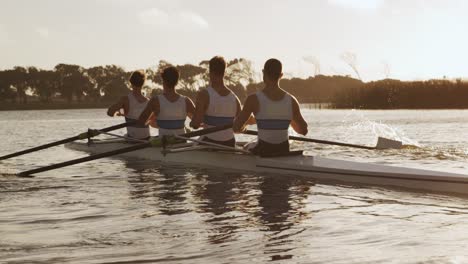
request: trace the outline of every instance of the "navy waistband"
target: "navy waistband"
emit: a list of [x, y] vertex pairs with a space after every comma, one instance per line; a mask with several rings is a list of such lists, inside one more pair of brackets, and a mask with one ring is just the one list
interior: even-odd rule
[[288, 129], [291, 122], [291, 120], [268, 119], [267, 119], [257, 119], [256, 122], [257, 122], [257, 126], [259, 129], [270, 130], [286, 130]]
[[181, 129], [185, 127], [185, 120], [157, 120], [157, 123], [160, 128], [167, 129]]

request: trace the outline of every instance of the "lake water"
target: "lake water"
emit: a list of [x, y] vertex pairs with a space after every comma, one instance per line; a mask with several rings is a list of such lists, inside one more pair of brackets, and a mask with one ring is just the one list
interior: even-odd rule
[[[39, 174], [34, 178], [20, 178], [6, 175], [0, 176], [0, 263], [263, 263], [272, 261], [276, 263], [468, 263], [468, 197], [341, 184], [332, 185], [298, 177], [284, 177], [280, 175], [250, 174], [219, 170], [156, 164], [135, 160], [108, 158]], [[400, 150], [372, 151], [313, 144], [294, 145], [308, 150], [310, 154], [343, 159], [462, 173], [468, 173], [468, 111], [457, 110], [435, 111], [383, 111], [315, 110], [304, 109], [311, 137], [373, 146], [378, 136], [394, 138], [419, 147]], [[101, 128], [123, 121], [106, 117], [104, 110], [22, 111], [0, 112], [0, 155], [78, 134], [89, 128]], [[39, 166], [80, 157], [86, 155], [61, 146], [0, 162], [0, 173], [13, 173]]]

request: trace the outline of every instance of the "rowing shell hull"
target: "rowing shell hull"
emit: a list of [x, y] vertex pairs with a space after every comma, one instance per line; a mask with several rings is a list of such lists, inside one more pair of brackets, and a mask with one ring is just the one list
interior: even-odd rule
[[[267, 158], [257, 157], [250, 155], [225, 151], [215, 151], [191, 147], [189, 151], [163, 155], [160, 148], [149, 148], [123, 154], [119, 157], [128, 157], [165, 163], [181, 164], [193, 167], [211, 167], [250, 172], [265, 172], [290, 176], [301, 176], [329, 182], [357, 183], [367, 185], [388, 186], [425, 191], [464, 194], [468, 194], [468, 175], [382, 165], [347, 161], [304, 155]], [[78, 142], [66, 144], [66, 148], [96, 154], [130, 146], [126, 142], [105, 142], [89, 144]]]

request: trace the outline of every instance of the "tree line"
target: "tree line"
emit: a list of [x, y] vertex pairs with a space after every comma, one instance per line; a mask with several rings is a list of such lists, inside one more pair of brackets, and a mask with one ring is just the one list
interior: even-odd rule
[[[39, 69], [35, 67], [17, 67], [0, 71], [0, 101], [25, 104], [32, 100], [39, 101], [46, 104], [58, 101], [77, 102], [106, 102], [114, 100], [128, 93], [128, 80], [131, 73], [116, 65], [99, 66], [87, 68], [78, 65], [66, 64], [58, 64], [51, 70]], [[182, 93], [193, 97], [198, 89], [208, 85], [208, 61], [203, 61], [196, 65], [187, 64], [176, 66], [181, 74], [178, 89]], [[250, 61], [241, 58], [229, 61], [226, 76], [226, 83], [237, 93], [245, 88], [248, 83], [252, 83], [254, 73]], [[148, 93], [158, 93], [162, 87], [162, 81], [158, 71], [168, 66], [169, 62], [162, 60], [157, 67], [146, 69], [147, 79], [144, 89]]]
[[[297, 97], [301, 103], [310, 103], [327, 104], [331, 107], [336, 108], [389, 109], [405, 108], [409, 109], [434, 108], [468, 108], [468, 83], [460, 79], [454, 80], [402, 81], [390, 79], [370, 82], [366, 82], [347, 76], [327, 76], [319, 74], [306, 79], [298, 78], [285, 78], [281, 80], [281, 87]], [[58, 64], [51, 70], [46, 70], [33, 67], [17, 67], [0, 71], [0, 102], [9, 102], [19, 104], [26, 104], [32, 101], [37, 101], [45, 105], [57, 102], [100, 102], [105, 103], [110, 102], [128, 93], [128, 79], [131, 73], [119, 66], [109, 65], [86, 68], [78, 65], [66, 64]], [[262, 88], [263, 84], [257, 80], [259, 76], [254, 70], [250, 61], [246, 59], [240, 58], [229, 61], [226, 70], [226, 85], [234, 91], [242, 101], [250, 94]], [[198, 89], [208, 86], [208, 61], [202, 61], [197, 64], [176, 65], [181, 74], [177, 90], [182, 94], [194, 98]], [[160, 70], [172, 64], [162, 59], [157, 66], [146, 69], [148, 80], [143, 88], [148, 95], [160, 93], [162, 88], [162, 81], [159, 74]]]
[[458, 79], [454, 80], [440, 79], [436, 79], [424, 81], [403, 81], [391, 79], [384, 79], [384, 80], [369, 82], [358, 87], [354, 87], [338, 93], [334, 100], [333, 104], [335, 108], [387, 109], [464, 109], [468, 108], [468, 82]]

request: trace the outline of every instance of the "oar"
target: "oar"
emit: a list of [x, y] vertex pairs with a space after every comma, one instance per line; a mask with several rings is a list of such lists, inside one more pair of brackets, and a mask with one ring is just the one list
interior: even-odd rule
[[[365, 146], [345, 143], [332, 141], [314, 139], [310, 138], [293, 136], [289, 136], [289, 139], [299, 141], [316, 143], [323, 144], [335, 145], [348, 147], [366, 149], [371, 150], [380, 149], [397, 148], [397, 149], [401, 148], [402, 144], [400, 141], [397, 141], [383, 138], [379, 137], [376, 147]], [[249, 130], [247, 130], [243, 132], [244, 134], [253, 135], [258, 135], [258, 131]]]
[[[93, 137], [99, 135], [100, 133], [99, 132], [95, 130], [90, 130], [87, 132], [85, 132], [78, 135], [57, 141], [24, 150], [20, 151], [10, 154], [2, 156], [0, 156], [0, 160], [4, 160], [9, 158], [16, 157], [21, 155], [26, 154], [45, 149], [56, 146], [74, 141], [81, 139], [85, 139], [89, 137]], [[115, 130], [126, 127], [133, 124], [137, 122], [138, 121], [129, 121], [131, 122], [127, 122], [112, 126], [101, 129], [98, 131], [106, 132], [112, 131]]]
[[[150, 147], [152, 147], [155, 141], [154, 145], [159, 146], [160, 142], [156, 139], [155, 140], [151, 140], [145, 143], [136, 144], [129, 147], [119, 149], [97, 154], [64, 162], [50, 165], [22, 172], [17, 174], [17, 176], [24, 177], [28, 177], [34, 174], [51, 170], [81, 163], [107, 157], [134, 151]], [[191, 132], [179, 135], [187, 138], [192, 137], [199, 136], [227, 129], [232, 127], [232, 124], [227, 125], [209, 128]]]

